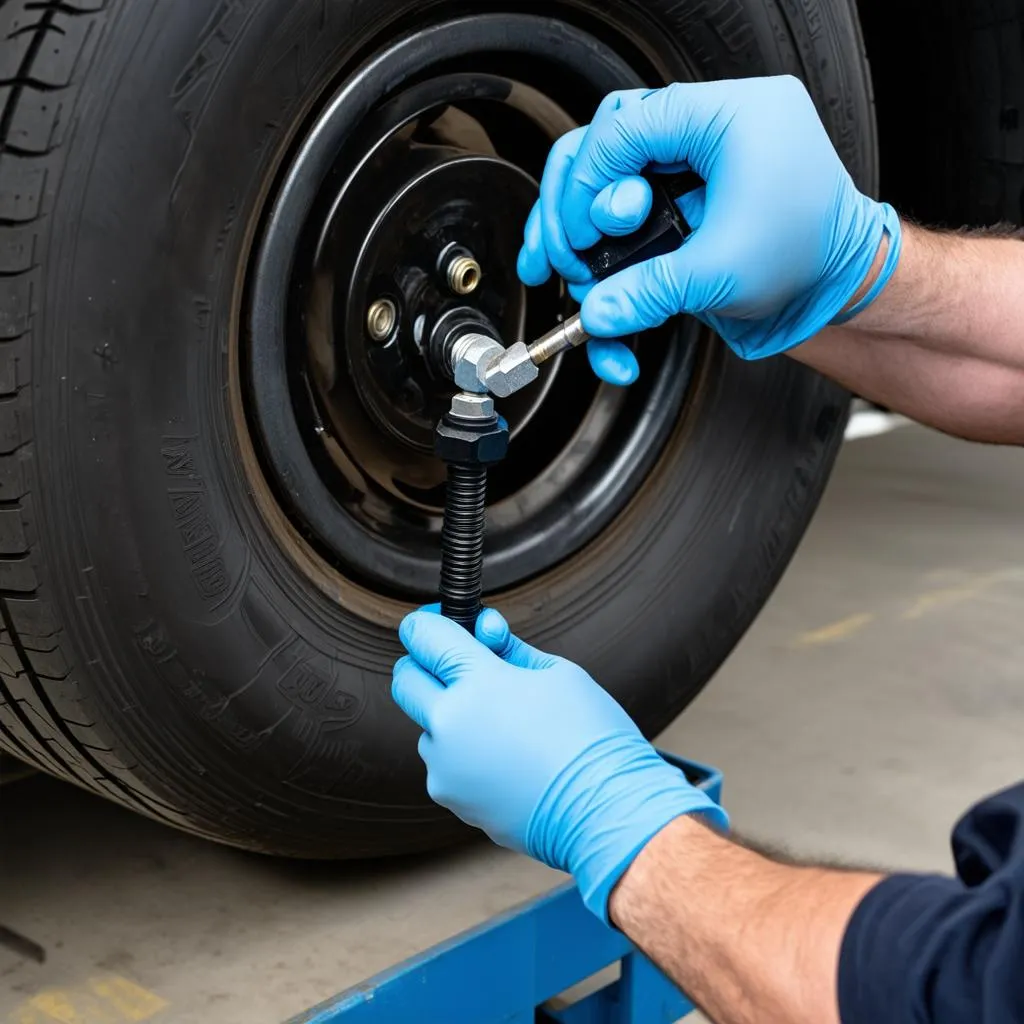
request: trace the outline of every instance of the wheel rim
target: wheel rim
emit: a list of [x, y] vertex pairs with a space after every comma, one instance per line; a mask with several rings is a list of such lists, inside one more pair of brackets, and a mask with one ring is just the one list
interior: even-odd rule
[[[380, 593], [413, 600], [436, 589], [443, 468], [430, 453], [431, 427], [453, 389], [422, 356], [433, 325], [455, 307], [470, 309], [496, 326], [506, 344], [539, 334], [569, 309], [556, 282], [526, 294], [515, 278], [515, 254], [550, 141], [582, 119], [611, 88], [642, 84], [635, 72], [605, 43], [562, 22], [522, 15], [489, 15], [432, 26], [390, 46], [362, 65], [310, 122], [283, 169], [248, 274], [242, 359], [247, 385], [247, 413], [270, 486], [291, 523], [331, 567]], [[491, 473], [486, 586], [500, 589], [545, 571], [587, 544], [625, 506], [650, 469], [685, 403], [697, 334], [687, 326], [645, 341], [643, 377], [628, 391], [597, 385], [578, 352], [552, 365], [540, 383], [503, 407], [515, 434], [508, 460]], [[468, 295], [456, 295], [444, 273], [444, 253], [454, 247], [478, 258], [483, 275]]]

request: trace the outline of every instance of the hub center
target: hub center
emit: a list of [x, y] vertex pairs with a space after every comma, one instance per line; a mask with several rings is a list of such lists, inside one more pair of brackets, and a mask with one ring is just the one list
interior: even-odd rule
[[[453, 155], [450, 147], [411, 144], [408, 156], [417, 169], [380, 207], [380, 212], [357, 252], [348, 295], [345, 335], [336, 339], [359, 387], [360, 398], [375, 421], [399, 440], [425, 451], [432, 448], [434, 427], [447, 408], [454, 386], [429, 353], [437, 325], [455, 316], [510, 341], [521, 336], [526, 296], [516, 277], [516, 259], [521, 242], [521, 227], [537, 195], [537, 185], [524, 171], [497, 157]], [[371, 330], [367, 312], [383, 301], [394, 309], [394, 321], [386, 336], [378, 339]]]

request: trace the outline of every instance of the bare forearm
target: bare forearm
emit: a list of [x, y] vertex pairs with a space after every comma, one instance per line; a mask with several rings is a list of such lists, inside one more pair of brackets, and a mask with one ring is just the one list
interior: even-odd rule
[[897, 270], [879, 298], [847, 325], [827, 329], [789, 354], [864, 396], [947, 432], [975, 440], [1018, 444], [1024, 442], [1024, 241], [1013, 238], [982, 237], [937, 233], [905, 224], [903, 252]]
[[641, 852], [612, 893], [610, 911], [613, 922], [670, 975], [716, 1024], [837, 1024], [836, 978], [839, 952], [847, 922], [864, 894], [880, 880], [880, 875], [781, 865], [721, 837], [690, 817], [682, 817], [663, 829]]

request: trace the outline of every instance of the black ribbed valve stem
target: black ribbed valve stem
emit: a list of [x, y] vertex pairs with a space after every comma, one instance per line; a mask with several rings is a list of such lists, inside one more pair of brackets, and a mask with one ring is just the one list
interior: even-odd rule
[[447, 469], [447, 487], [441, 541], [440, 597], [442, 614], [454, 620], [472, 633], [481, 609], [484, 535], [485, 531], [487, 466], [449, 463]]
[[451, 409], [438, 424], [435, 437], [435, 451], [447, 466], [447, 482], [441, 538], [441, 563], [439, 588], [442, 614], [454, 620], [472, 633], [481, 608], [484, 541], [486, 514], [487, 467], [505, 457], [510, 433], [506, 421], [496, 413], [490, 396], [464, 392], [453, 395]]

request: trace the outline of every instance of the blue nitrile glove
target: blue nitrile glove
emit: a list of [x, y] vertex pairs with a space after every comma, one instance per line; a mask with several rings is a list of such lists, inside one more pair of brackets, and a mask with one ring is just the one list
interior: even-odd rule
[[478, 618], [476, 640], [459, 625], [425, 609], [407, 616], [400, 628], [400, 639], [410, 654], [395, 665], [392, 693], [398, 705], [424, 730], [418, 747], [426, 766], [429, 795], [471, 825], [481, 828], [497, 843], [528, 854], [575, 877], [587, 907], [607, 922], [607, 900], [616, 882], [649, 839], [678, 815], [697, 812], [719, 827], [728, 827], [726, 814], [656, 753], [618, 703], [577, 664], [536, 650], [511, 635], [503, 617], [489, 609]]
[[[525, 230], [525, 243], [519, 255], [517, 267], [520, 278], [527, 286], [538, 286], [549, 280], [553, 268], [568, 282], [570, 294], [578, 301], [582, 301], [593, 282], [589, 270], [569, 244], [561, 227], [559, 203], [576, 154], [587, 130], [581, 127], [566, 134], [555, 143], [549, 154], [540, 186], [540, 197], [529, 215]], [[634, 353], [622, 343], [614, 340], [595, 339], [588, 342], [586, 348], [592, 368], [597, 376], [609, 383], [626, 386], [636, 380], [639, 374], [639, 367]], [[616, 233], [626, 233], [640, 226], [650, 209], [652, 200], [645, 182], [631, 205], [638, 211], [632, 215], [633, 227]]]
[[[867, 278], [886, 231], [890, 238], [885, 263], [866, 296], [841, 318], [847, 320], [873, 301], [895, 271], [901, 248], [900, 222], [895, 210], [860, 193], [839, 159], [803, 85], [795, 77], [783, 77], [672, 85], [662, 89], [619, 92], [605, 98], [591, 125], [556, 142], [541, 185], [541, 197], [528, 222], [518, 266], [524, 284], [541, 283], [553, 269], [571, 282], [573, 294], [582, 299], [583, 327], [597, 337], [623, 336], [658, 325], [676, 313], [692, 313], [714, 328], [741, 357], [751, 359], [777, 354], [806, 340], [836, 319]], [[649, 187], [636, 174], [651, 164], [655, 170], [692, 168], [708, 185], [682, 200], [679, 207], [696, 231], [678, 251], [625, 270], [595, 285], [574, 251], [591, 246], [603, 235], [629, 234], [641, 222], [650, 206]], [[620, 375], [632, 366], [632, 355], [612, 371]]]

